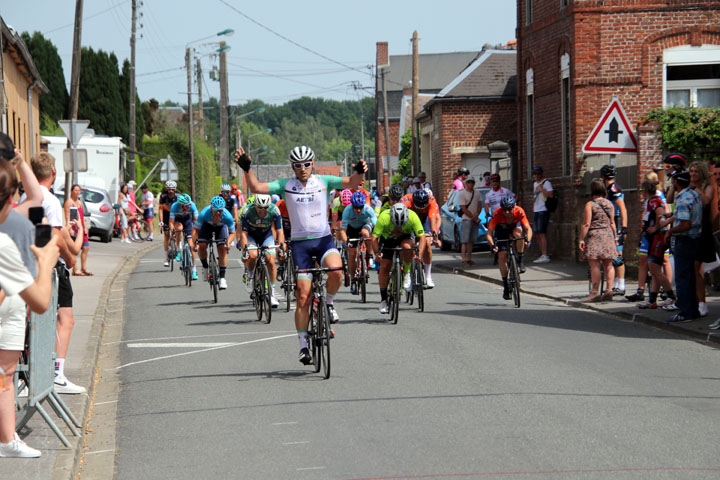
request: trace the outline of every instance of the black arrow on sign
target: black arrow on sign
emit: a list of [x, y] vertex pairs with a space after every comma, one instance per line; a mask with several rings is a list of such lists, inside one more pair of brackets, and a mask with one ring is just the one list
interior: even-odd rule
[[608, 134], [608, 142], [612, 142], [619, 143], [619, 135], [624, 133], [624, 131], [619, 130], [619, 126], [616, 118], [613, 118], [609, 125], [609, 129], [603, 132]]

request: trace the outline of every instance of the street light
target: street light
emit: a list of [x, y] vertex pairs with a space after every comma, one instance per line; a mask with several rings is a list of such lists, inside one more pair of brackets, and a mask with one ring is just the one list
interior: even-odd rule
[[236, 113], [238, 106], [233, 107], [234, 110], [229, 116], [235, 115], [235, 120], [236, 130], [236, 149], [239, 149], [241, 145], [240, 119], [255, 113], [260, 113], [265, 111], [265, 107], [259, 107], [249, 112], [244, 113], [239, 115], [234, 114]]
[[251, 145], [250, 138], [265, 133], [271, 133], [273, 129], [267, 128], [263, 130], [250, 135], [247, 138], [248, 142], [248, 146], [247, 151], [250, 152], [251, 150]]
[[258, 148], [248, 152], [251, 155], [256, 152], [260, 152], [268, 148], [267, 145], [262, 145], [264, 146], [258, 147]]
[[228, 36], [233, 34], [234, 30], [228, 28], [217, 33], [217, 34], [195, 40], [187, 43], [186, 46], [186, 53], [185, 58], [186, 62], [187, 80], [188, 110], [189, 151], [191, 186], [191, 194], [193, 199], [197, 200], [196, 196], [194, 158], [194, 146], [192, 100], [191, 61], [191, 54], [190, 45], [211, 38], [218, 36]]

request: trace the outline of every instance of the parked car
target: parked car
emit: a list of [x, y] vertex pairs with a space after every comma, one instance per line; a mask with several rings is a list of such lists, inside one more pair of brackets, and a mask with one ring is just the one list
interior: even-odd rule
[[[102, 242], [107, 243], [112, 241], [115, 213], [113, 207], [113, 203], [110, 199], [108, 192], [104, 189], [93, 187], [81, 186], [81, 199], [83, 200], [84, 210], [87, 216], [89, 211], [89, 220], [86, 217], [86, 223], [89, 221], [89, 236], [99, 236]], [[64, 191], [55, 191], [55, 195], [64, 203]]]
[[[442, 250], [448, 250], [453, 249], [459, 253], [461, 249], [462, 220], [461, 218], [462, 214], [458, 205], [458, 201], [459, 191], [452, 191], [449, 196], [447, 202], [441, 206], [440, 211], [442, 221], [441, 226], [441, 230]], [[481, 195], [481, 204], [483, 207], [483, 211], [480, 216], [480, 221], [477, 228], [477, 234], [474, 243], [474, 247], [487, 246], [486, 234], [487, 230], [485, 226], [486, 218], [484, 211], [484, 201], [485, 195], [489, 190], [489, 188], [475, 188], [476, 195]]]

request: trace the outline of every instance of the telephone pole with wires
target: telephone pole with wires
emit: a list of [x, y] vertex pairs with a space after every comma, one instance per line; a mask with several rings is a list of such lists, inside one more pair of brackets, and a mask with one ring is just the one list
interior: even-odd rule
[[196, 65], [197, 70], [198, 102], [198, 133], [201, 140], [205, 140], [204, 127], [204, 119], [203, 98], [202, 94], [203, 80], [202, 73], [201, 60], [198, 56]]
[[[130, 60], [130, 80], [129, 103], [129, 147], [131, 151], [136, 151], [136, 96], [135, 73], [136, 32], [137, 10], [137, 0], [132, 0], [131, 31], [130, 45], [131, 49]], [[135, 180], [136, 174], [135, 154], [132, 154], [132, 160], [130, 163], [129, 175], [131, 180]]]

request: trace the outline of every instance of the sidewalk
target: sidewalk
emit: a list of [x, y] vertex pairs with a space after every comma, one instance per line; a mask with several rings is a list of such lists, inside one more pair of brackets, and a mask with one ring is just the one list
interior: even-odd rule
[[[560, 260], [542, 264], [532, 264], [533, 258], [528, 258], [525, 263], [527, 270], [521, 277], [521, 292], [527, 293], [563, 302], [574, 307], [585, 308], [643, 324], [720, 347], [720, 331], [711, 330], [707, 327], [720, 316], [720, 294], [708, 289], [707, 303], [709, 311], [709, 316], [686, 323], [669, 324], [665, 321], [675, 313], [662, 310], [641, 310], [623, 297], [616, 296], [612, 301], [586, 304], [580, 301], [588, 295], [587, 264]], [[470, 267], [462, 267], [461, 256], [457, 253], [433, 251], [433, 268], [439, 270], [458, 274], [502, 285], [499, 269], [494, 266], [492, 256], [487, 252], [475, 252], [472, 260], [478, 264]], [[635, 293], [637, 286], [637, 280], [627, 281], [626, 291], [628, 295]], [[510, 301], [508, 307], [513, 308]]]
[[[61, 396], [75, 416], [84, 426], [87, 420], [100, 339], [105, 313], [106, 302], [119, 271], [126, 264], [140, 258], [148, 250], [162, 245], [162, 240], [135, 244], [123, 244], [116, 239], [108, 244], [91, 241], [87, 268], [95, 274], [87, 277], [76, 276], [71, 277], [74, 293], [73, 307], [75, 323], [66, 360], [66, 376], [73, 382], [87, 388], [89, 394]], [[75, 477], [84, 442], [83, 437], [74, 437], [48, 403], [43, 402], [50, 416], [72, 444], [70, 448], [65, 447], [37, 412], [18, 434], [29, 446], [41, 450], [42, 457], [34, 459], [0, 458], [0, 477], [4, 480], [57, 479], [68, 480]], [[84, 428], [79, 428], [80, 433], [84, 433]]]

